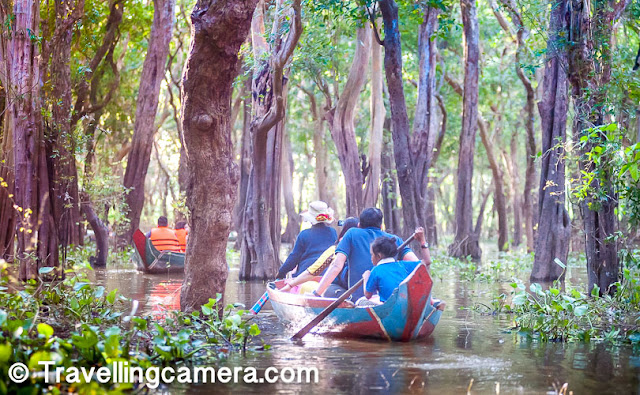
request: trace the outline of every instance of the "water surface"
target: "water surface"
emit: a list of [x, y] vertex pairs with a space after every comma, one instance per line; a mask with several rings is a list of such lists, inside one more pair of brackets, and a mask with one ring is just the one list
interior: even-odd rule
[[[262, 330], [261, 338], [273, 347], [268, 351], [248, 353], [245, 358], [234, 354], [224, 364], [230, 366], [253, 366], [260, 369], [306, 366], [319, 368], [319, 382], [314, 384], [212, 384], [170, 388], [170, 392], [194, 394], [235, 392], [258, 393], [281, 391], [288, 393], [314, 392], [333, 393], [466, 393], [471, 384], [471, 393], [531, 394], [552, 393], [566, 382], [573, 394], [640, 394], [640, 355], [634, 355], [627, 345], [568, 343], [544, 343], [510, 332], [510, 316], [483, 315], [468, 309], [478, 303], [490, 304], [491, 297], [501, 292], [510, 293], [509, 287], [495, 282], [474, 282], [459, 278], [461, 274], [451, 271], [435, 281], [434, 294], [446, 301], [448, 305], [432, 337], [426, 341], [415, 343], [389, 343], [385, 342], [330, 339], [311, 334], [296, 344], [288, 339], [297, 329], [281, 325], [268, 302], [256, 319]], [[177, 298], [183, 275], [147, 275], [132, 269], [109, 269], [95, 272], [95, 280], [109, 289], [118, 288], [123, 295], [140, 301], [144, 313], [158, 315], [167, 309], [179, 308]], [[249, 308], [265, 292], [265, 284], [258, 282], [238, 282], [238, 269], [232, 264], [226, 290], [226, 302], [241, 302]], [[569, 271], [568, 282], [578, 285], [584, 277], [584, 270]]]

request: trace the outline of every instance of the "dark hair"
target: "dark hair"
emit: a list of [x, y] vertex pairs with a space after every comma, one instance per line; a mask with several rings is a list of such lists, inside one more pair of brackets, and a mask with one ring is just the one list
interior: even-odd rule
[[185, 222], [187, 221], [177, 221], [175, 225], [175, 229], [184, 229], [187, 223]]
[[359, 226], [362, 228], [374, 227], [381, 228], [383, 220], [383, 214], [381, 210], [377, 208], [365, 208], [361, 213], [359, 219]]
[[349, 217], [343, 221], [342, 225], [342, 229], [338, 237], [339, 241], [345, 234], [348, 230], [354, 227], [358, 227], [358, 219], [354, 217]]
[[398, 250], [395, 238], [386, 236], [382, 236], [375, 239], [371, 245], [371, 249], [374, 254], [379, 254], [383, 256], [383, 258], [394, 257], [396, 256]]
[[167, 217], [163, 216], [161, 216], [158, 218], [157, 225], [160, 227], [168, 226], [168, 221]]

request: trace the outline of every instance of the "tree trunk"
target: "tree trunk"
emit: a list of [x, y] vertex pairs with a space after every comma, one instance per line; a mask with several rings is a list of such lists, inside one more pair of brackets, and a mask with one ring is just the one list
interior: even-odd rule
[[13, 203], [17, 206], [16, 221], [17, 248], [15, 258], [20, 262], [19, 275], [20, 280], [38, 278], [39, 268], [47, 266], [58, 268], [53, 274], [62, 277], [63, 273], [58, 257], [58, 238], [52, 214], [52, 202], [50, 198], [49, 170], [47, 164], [41, 114], [39, 43], [31, 38], [39, 35], [39, 3], [26, 0], [15, 0], [13, 4], [13, 13], [9, 20], [8, 9], [4, 6], [0, 7], [0, 20], [10, 24], [8, 28], [13, 32], [10, 36], [4, 34], [0, 39], [0, 62], [3, 66], [3, 86], [15, 96], [8, 96], [5, 122], [7, 127], [12, 128], [14, 169], [15, 178]]
[[594, 128], [605, 125], [605, 110], [612, 67], [613, 35], [614, 24], [630, 1], [602, 1], [591, 4], [570, 0], [567, 17], [564, 19], [571, 44], [568, 50], [568, 78], [572, 86], [572, 94], [575, 111], [573, 129], [574, 141], [581, 141], [581, 137], [587, 137], [587, 141], [581, 146], [579, 166], [584, 178], [589, 176], [583, 174], [596, 173], [585, 198], [580, 203], [581, 212], [584, 225], [589, 291], [598, 285], [600, 294], [614, 294], [616, 289], [612, 285], [618, 280], [620, 269], [618, 246], [615, 235], [618, 229], [617, 208], [617, 195], [612, 186], [610, 164], [606, 163], [595, 164], [587, 155], [599, 142], [607, 139], [606, 132], [598, 131], [595, 138], [589, 137]]
[[293, 183], [294, 165], [290, 137], [285, 126], [283, 139], [282, 170], [283, 175], [282, 180], [282, 191], [285, 209], [287, 217], [287, 225], [281, 238], [282, 242], [289, 243], [294, 243], [300, 231], [301, 222], [299, 213], [296, 211], [293, 193]]
[[91, 226], [95, 236], [97, 249], [97, 255], [92, 262], [92, 267], [106, 267], [108, 255], [109, 239], [109, 232], [108, 228], [100, 219], [96, 213], [89, 199], [88, 194], [82, 192], [82, 198], [81, 209], [83, 214]]
[[383, 129], [386, 112], [384, 105], [383, 96], [382, 59], [382, 46], [373, 40], [373, 36], [377, 33], [371, 30], [371, 95], [370, 103], [371, 119], [369, 142], [369, 169], [363, 197], [363, 207], [376, 207], [380, 193], [381, 171], [381, 154], [383, 139]]
[[[431, 176], [429, 178], [429, 183], [427, 186], [427, 196], [425, 208], [425, 230], [427, 240], [433, 245], [438, 245], [438, 236], [435, 207], [436, 193], [436, 186], [434, 185], [435, 177]], [[433, 152], [433, 156], [431, 160], [431, 167], [434, 167], [440, 154], [442, 145], [446, 131], [447, 125], [447, 112], [442, 99], [439, 95], [436, 95], [437, 102], [441, 112], [441, 123], [440, 128]]]
[[566, 264], [568, 254], [570, 234], [570, 219], [565, 206], [565, 178], [564, 145], [566, 138], [566, 124], [568, 100], [567, 93], [566, 57], [562, 42], [564, 34], [563, 23], [567, 0], [562, 0], [553, 7], [550, 15], [548, 49], [543, 84], [543, 96], [538, 105], [541, 119], [542, 133], [542, 153], [538, 213], [538, 236], [535, 242], [535, 256], [530, 281], [534, 282], [539, 281], [548, 282], [561, 278], [564, 272], [562, 268], [555, 263], [555, 258]]
[[72, 132], [71, 115], [72, 98], [71, 85], [71, 71], [70, 67], [73, 23], [81, 18], [84, 10], [84, 0], [63, 0], [55, 2], [56, 27], [51, 45], [51, 82], [52, 122], [47, 140], [49, 166], [53, 169], [52, 176], [52, 193], [54, 222], [57, 226], [59, 241], [62, 251], [63, 259], [66, 255], [66, 248], [70, 245], [82, 245], [83, 232], [80, 223], [81, 219], [77, 172], [75, 155], [76, 149], [76, 142]]
[[[425, 213], [419, 219], [425, 221], [418, 224], [424, 225], [433, 232], [435, 231], [435, 220], [435, 207], [432, 213], [427, 213], [429, 209], [428, 183], [430, 179], [429, 172], [433, 166], [439, 152], [443, 137], [444, 129], [438, 129], [436, 86], [436, 64], [437, 42], [434, 34], [438, 26], [438, 19], [439, 10], [431, 7], [426, 7], [423, 21], [419, 28], [418, 44], [419, 58], [419, 68], [418, 95], [414, 120], [411, 152], [414, 165], [414, 174], [416, 186], [415, 197], [417, 206], [416, 210]], [[446, 125], [446, 110], [443, 114], [444, 127]], [[432, 239], [427, 235], [428, 241]]]
[[525, 233], [527, 240], [527, 251], [530, 252], [534, 250], [534, 230], [535, 224], [533, 212], [534, 202], [534, 197], [532, 191], [536, 176], [535, 162], [535, 158], [537, 151], [537, 145], [535, 135], [535, 93], [530, 80], [527, 76], [522, 66], [522, 55], [526, 50], [525, 38], [528, 37], [529, 33], [524, 24], [520, 13], [517, 8], [516, 3], [512, 0], [500, 0], [502, 4], [508, 11], [515, 26], [517, 32], [516, 36], [517, 48], [515, 56], [515, 64], [516, 72], [526, 91], [526, 102], [524, 107], [525, 115], [524, 123], [526, 132], [525, 139], [525, 143], [527, 159], [526, 164], [522, 211], [525, 222]]
[[520, 184], [520, 175], [517, 157], [517, 140], [518, 134], [513, 132], [511, 139], [509, 157], [504, 159], [508, 165], [511, 180], [510, 187], [510, 193], [512, 198], [513, 212], [513, 240], [512, 244], [516, 247], [520, 245], [522, 241], [522, 196], [517, 191], [517, 189]]
[[283, 69], [291, 57], [299, 39], [302, 29], [300, 0], [294, 0], [292, 6], [293, 22], [285, 40], [281, 35], [279, 26], [285, 13], [281, 11], [282, 3], [277, 1], [273, 31], [278, 36], [270, 49], [264, 37], [264, 18], [263, 3], [258, 6], [252, 21], [252, 40], [255, 59], [264, 59], [264, 53], [270, 51], [270, 61], [261, 60], [255, 67], [252, 91], [254, 116], [251, 124], [252, 138], [252, 167], [249, 182], [243, 226], [240, 274], [240, 280], [258, 279], [262, 280], [274, 278], [280, 265], [279, 255], [280, 239], [280, 191], [283, 121], [286, 105], [286, 79]]
[[174, 21], [174, 10], [176, 0], [154, 0], [154, 17], [147, 51], [140, 79], [131, 151], [129, 152], [123, 185], [129, 190], [125, 199], [128, 206], [128, 217], [130, 221], [128, 232], [121, 236], [122, 244], [130, 243], [133, 232], [138, 229], [144, 201], [144, 186], [154, 140], [155, 121], [161, 84], [164, 77], [166, 64]]
[[[401, 231], [401, 215], [400, 210], [397, 204], [397, 182], [393, 160], [393, 150], [391, 141], [390, 131], [386, 130], [384, 138], [384, 144], [381, 161], [382, 173], [382, 186], [381, 190], [382, 200], [382, 207], [386, 232], [397, 234]], [[390, 124], [390, 119], [386, 118], [385, 124]]]
[[410, 144], [410, 129], [406, 106], [402, 76], [402, 59], [401, 40], [399, 28], [398, 7], [394, 0], [385, 0], [378, 2], [383, 16], [385, 37], [384, 39], [385, 53], [384, 63], [388, 89], [392, 123], [393, 144], [395, 163], [402, 202], [404, 224], [401, 235], [407, 237], [418, 224], [424, 224], [423, 216], [425, 211], [420, 207], [421, 202], [416, 198], [418, 188], [415, 177], [415, 170], [412, 158], [412, 150]]
[[504, 180], [503, 173], [492, 147], [492, 143], [487, 135], [487, 126], [485, 120], [479, 119], [478, 125], [482, 142], [486, 151], [493, 177], [494, 189], [494, 206], [498, 214], [498, 247], [499, 251], [508, 251], [508, 233], [507, 204], [504, 189]]
[[227, 275], [226, 248], [238, 178], [238, 171], [232, 156], [230, 116], [231, 108], [232, 84], [238, 72], [238, 52], [248, 33], [257, 0], [238, 1], [198, 0], [191, 15], [192, 27], [191, 44], [183, 78], [183, 105], [182, 120], [185, 146], [188, 153], [188, 166], [191, 172], [187, 193], [187, 204], [190, 213], [191, 229], [185, 264], [185, 276], [180, 299], [183, 312], [197, 309], [219, 293], [224, 293]]
[[463, 257], [470, 256], [474, 259], [480, 259], [481, 251], [477, 239], [472, 238], [472, 217], [473, 213], [472, 200], [473, 161], [475, 148], [475, 139], [478, 116], [478, 87], [479, 65], [479, 34], [475, 0], [460, 0], [463, 24], [463, 33], [465, 47], [464, 60], [465, 75], [464, 80], [462, 128], [460, 138], [460, 144], [457, 177], [457, 190], [455, 212], [455, 238], [453, 244], [449, 248], [449, 254], [454, 257]]
[[360, 156], [356, 140], [354, 120], [355, 116], [355, 110], [361, 91], [366, 79], [366, 69], [369, 59], [371, 43], [371, 29], [368, 25], [362, 28], [358, 28], [355, 42], [356, 48], [348, 77], [335, 109], [327, 114], [331, 133], [342, 169], [345, 180], [346, 204], [346, 216], [358, 216], [363, 207], [363, 176], [360, 164]]
[[[234, 226], [237, 232], [237, 238], [234, 247], [235, 250], [240, 250], [242, 243], [243, 222], [244, 218], [251, 166], [251, 134], [250, 130], [251, 112], [251, 98], [245, 98], [243, 101], [243, 127], [241, 141], [240, 166], [240, 179], [238, 187], [238, 198], [234, 210]], [[248, 78], [245, 84], [250, 91], [250, 81]]]
[[[14, 193], [14, 171], [13, 148], [13, 127], [10, 112], [6, 109], [10, 105], [5, 95], [6, 91], [5, 89], [7, 78], [2, 78], [2, 88], [0, 92], [3, 96], [1, 97], [2, 101], [0, 109], [2, 112], [2, 125], [0, 131], [2, 132], [0, 158], [0, 185], [0, 217], [0, 258], [9, 262], [13, 261], [15, 235], [16, 217], [13, 205], [13, 199], [9, 196]], [[3, 63], [0, 77], [7, 75], [7, 69]], [[0, 40], [0, 45], [5, 46], [4, 40]], [[6, 47], [3, 47], [0, 56], [4, 52]], [[5, 16], [0, 14], [4, 18]]]

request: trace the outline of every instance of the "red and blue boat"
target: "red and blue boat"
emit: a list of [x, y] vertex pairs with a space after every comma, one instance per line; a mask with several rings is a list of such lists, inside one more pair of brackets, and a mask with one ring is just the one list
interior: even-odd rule
[[[369, 338], [393, 341], [411, 341], [425, 339], [432, 334], [440, 318], [442, 311], [438, 309], [439, 302], [432, 302], [431, 293], [433, 281], [424, 264], [419, 264], [383, 304], [369, 307], [356, 307], [351, 301], [345, 301], [322, 321], [315, 329], [314, 333], [330, 336], [349, 338]], [[300, 328], [314, 318], [336, 299], [294, 294], [280, 291], [284, 284], [284, 280], [268, 283], [267, 292], [275, 313], [283, 321]]]

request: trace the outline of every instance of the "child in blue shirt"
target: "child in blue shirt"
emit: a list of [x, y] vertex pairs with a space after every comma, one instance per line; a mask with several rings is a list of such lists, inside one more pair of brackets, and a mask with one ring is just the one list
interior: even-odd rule
[[395, 289], [399, 287], [400, 283], [406, 279], [421, 262], [419, 261], [396, 261], [397, 249], [397, 245], [396, 240], [392, 237], [381, 236], [375, 239], [371, 246], [371, 253], [373, 268], [370, 272], [368, 270], [363, 274], [365, 286], [364, 294], [367, 299], [371, 299], [377, 292], [380, 298], [380, 302], [385, 302], [392, 294]]

